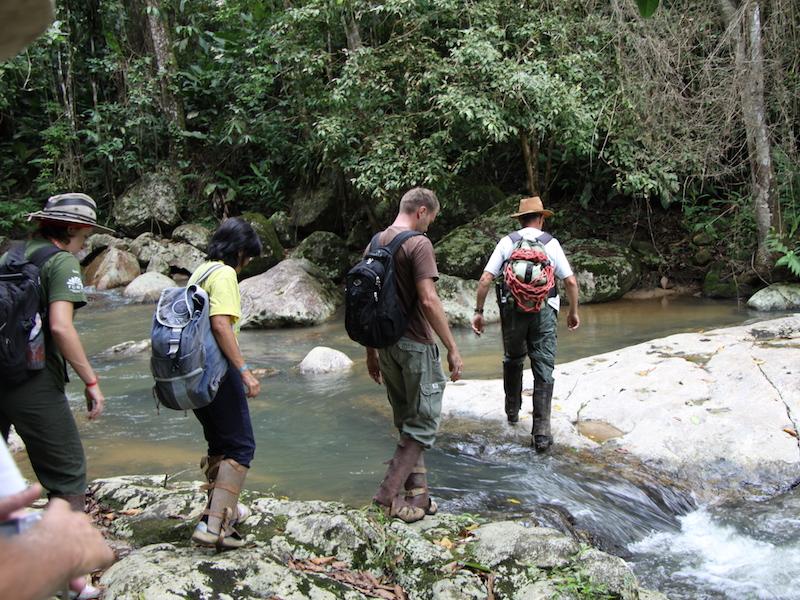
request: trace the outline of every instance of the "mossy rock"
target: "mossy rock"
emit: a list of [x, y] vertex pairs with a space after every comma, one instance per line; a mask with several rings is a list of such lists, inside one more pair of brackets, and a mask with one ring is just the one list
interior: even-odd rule
[[565, 252], [579, 283], [579, 303], [605, 302], [619, 298], [631, 289], [639, 280], [641, 273], [641, 265], [637, 254], [631, 250], [613, 243], [601, 240], [572, 240], [564, 244]]
[[505, 235], [519, 227], [517, 221], [509, 216], [518, 208], [519, 196], [510, 196], [479, 217], [462, 226], [455, 229], [439, 241], [435, 247], [440, 272], [466, 279], [478, 279], [498, 241]]
[[709, 269], [705, 277], [703, 284], [703, 295], [710, 298], [723, 299], [738, 298], [742, 292], [731, 272], [723, 263], [713, 263]]
[[456, 227], [479, 217], [485, 212], [491, 209], [505, 200], [506, 194], [495, 185], [469, 182], [461, 182], [452, 188], [439, 194], [441, 208], [440, 213], [428, 232], [429, 237], [433, 240], [438, 241]]
[[272, 224], [279, 241], [284, 247], [290, 247], [295, 244], [296, 234], [295, 228], [291, 223], [289, 215], [284, 211], [278, 211], [269, 217], [269, 220]]
[[345, 241], [335, 234], [327, 231], [316, 231], [303, 240], [291, 253], [292, 258], [304, 258], [316, 265], [325, 276], [334, 281], [340, 281], [351, 265], [350, 256]]
[[261, 240], [263, 248], [261, 257], [258, 257], [251, 261], [242, 271], [240, 275], [240, 279], [254, 276], [264, 272], [275, 265], [283, 259], [284, 255], [284, 250], [278, 238], [272, 221], [262, 214], [253, 212], [246, 212], [242, 214], [242, 218], [252, 225]]

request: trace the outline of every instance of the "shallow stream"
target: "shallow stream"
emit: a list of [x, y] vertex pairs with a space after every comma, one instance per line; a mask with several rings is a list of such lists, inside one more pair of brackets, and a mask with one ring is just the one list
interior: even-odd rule
[[[669, 598], [758, 598], [781, 599], [800, 598], [800, 490], [777, 499], [733, 507], [701, 507], [667, 489], [642, 489], [598, 466], [582, 464], [567, 454], [540, 457], [524, 446], [499, 441], [496, 424], [445, 422], [436, 448], [427, 454], [432, 488], [445, 511], [515, 516], [571, 513], [578, 528], [589, 530], [609, 548], [630, 561], [644, 585], [668, 594]], [[383, 390], [367, 377], [362, 349], [347, 338], [340, 319], [314, 328], [242, 332], [240, 340], [250, 366], [278, 370], [262, 382], [262, 395], [250, 403], [258, 448], [247, 483], [247, 487], [297, 499], [339, 500], [358, 507], [367, 503], [382, 475], [396, 440]], [[114, 295], [100, 295], [78, 313], [78, 327], [101, 378], [107, 399], [106, 414], [96, 423], [86, 421], [78, 385], [69, 385], [87, 453], [90, 478], [128, 474], [165, 473], [178, 479], [200, 479], [198, 462], [205, 449], [201, 429], [193, 416], [166, 410], [156, 413], [146, 355], [130, 358], [102, 359], [96, 355], [117, 343], [148, 338], [153, 306], [129, 305]], [[564, 362], [676, 333], [740, 324], [759, 316], [734, 303], [684, 298], [616, 302], [582, 307], [582, 327], [571, 333], [560, 323], [558, 363]], [[456, 340], [465, 356], [465, 379], [500, 377], [501, 348], [498, 325], [491, 325], [480, 339], [465, 329], [456, 331]], [[350, 373], [321, 376], [301, 376], [294, 368], [309, 351], [320, 344], [346, 352], [357, 363]]]

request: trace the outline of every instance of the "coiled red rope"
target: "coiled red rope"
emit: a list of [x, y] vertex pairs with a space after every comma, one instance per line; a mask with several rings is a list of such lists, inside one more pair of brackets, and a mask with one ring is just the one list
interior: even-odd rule
[[[554, 277], [554, 268], [545, 252], [537, 248], [529, 249], [519, 248], [513, 251], [506, 264], [504, 271], [504, 277], [506, 285], [516, 301], [517, 308], [523, 312], [535, 313], [540, 311], [550, 291], [555, 284]], [[519, 260], [543, 264], [543, 278], [528, 283], [518, 280], [512, 269], [513, 262]]]

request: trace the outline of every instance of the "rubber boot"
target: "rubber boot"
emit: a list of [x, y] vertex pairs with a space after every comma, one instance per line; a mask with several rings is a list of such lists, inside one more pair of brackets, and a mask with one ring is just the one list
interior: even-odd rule
[[405, 482], [405, 495], [407, 503], [413, 506], [424, 509], [426, 515], [434, 515], [438, 510], [438, 504], [430, 498], [427, 480], [427, 471], [424, 461], [424, 454], [420, 454], [420, 456]]
[[393, 458], [389, 461], [387, 470], [381, 483], [376, 493], [373, 497], [374, 502], [388, 509], [389, 516], [399, 518], [406, 522], [413, 522], [422, 519], [425, 515], [425, 510], [407, 503], [404, 495], [400, 495], [401, 490], [420, 457], [424, 448], [418, 441], [402, 436], [396, 448]]
[[550, 426], [551, 412], [551, 404], [554, 384], [551, 382], [547, 383], [536, 380], [534, 381], [533, 404], [533, 415], [532, 440], [535, 450], [540, 453], [546, 452], [553, 443]]
[[208, 519], [198, 524], [192, 536], [193, 540], [201, 545], [216, 546], [219, 550], [237, 548], [243, 545], [244, 541], [233, 526], [236, 521], [238, 498], [244, 483], [248, 469], [229, 458], [218, 461], [215, 481], [210, 488], [210, 499], [208, 507], [203, 513]]
[[521, 408], [522, 398], [521, 399], [524, 364], [525, 363], [504, 359], [503, 364], [503, 377], [505, 397], [505, 410], [509, 424], [519, 422], [519, 412]]
[[[224, 455], [210, 455], [201, 458], [200, 467], [207, 482], [202, 488], [208, 492], [208, 499], [206, 509], [210, 506], [211, 493], [210, 492], [216, 479], [220, 461], [224, 460]], [[251, 512], [249, 508], [241, 503], [237, 503], [237, 509], [233, 525], [244, 522], [250, 516]]]
[[72, 510], [78, 512], [85, 512], [86, 497], [85, 494], [78, 494], [76, 495], [50, 495], [50, 499], [57, 498], [64, 500], [68, 502]]

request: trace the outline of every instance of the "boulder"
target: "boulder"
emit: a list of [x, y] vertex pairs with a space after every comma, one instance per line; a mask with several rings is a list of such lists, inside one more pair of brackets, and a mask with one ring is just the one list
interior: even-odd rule
[[353, 362], [347, 355], [340, 351], [331, 348], [320, 346], [312, 349], [305, 357], [298, 366], [301, 373], [308, 374], [314, 374], [334, 372], [348, 369], [352, 367]]
[[746, 295], [744, 290], [740, 286], [730, 268], [725, 263], [712, 263], [709, 267], [703, 282], [703, 287], [702, 292], [704, 296], [711, 298], [724, 299], [737, 298], [741, 295]]
[[205, 253], [207, 251], [207, 247], [213, 233], [207, 228], [199, 224], [184, 224], [177, 227], [172, 233], [171, 240], [178, 242], [184, 242], [191, 245]]
[[[577, 278], [579, 285], [579, 303], [603, 302], [620, 298], [635, 285], [641, 274], [640, 264], [635, 252], [611, 242], [599, 240], [571, 240], [563, 244], [564, 251]], [[563, 285], [559, 285], [560, 293], [564, 298]]]
[[284, 211], [277, 211], [268, 218], [273, 227], [280, 244], [285, 247], [291, 247], [295, 245], [296, 235], [296, 230], [292, 224], [289, 215]]
[[136, 237], [131, 243], [129, 249], [137, 258], [141, 265], [148, 265], [154, 256], [160, 255], [164, 253], [166, 248], [166, 242], [152, 233], [146, 232]]
[[[467, 280], [442, 274], [436, 284], [437, 292], [442, 302], [445, 313], [451, 326], [460, 326], [469, 327], [474, 313], [477, 292], [478, 282], [474, 280]], [[499, 311], [495, 297], [494, 285], [492, 286], [486, 299], [484, 307], [484, 319], [486, 323], [494, 323], [499, 321]]]
[[465, 225], [456, 228], [436, 243], [435, 247], [439, 272], [467, 279], [478, 279], [498, 241], [504, 236], [518, 228], [518, 221], [510, 217], [518, 208], [519, 196], [512, 196], [497, 204], [484, 214]]
[[194, 246], [183, 242], [166, 244], [167, 252], [160, 257], [167, 262], [172, 270], [177, 270], [190, 274], [199, 266], [206, 261], [206, 254]]
[[151, 339], [145, 339], [139, 341], [131, 340], [117, 344], [100, 353], [99, 355], [107, 358], [116, 357], [127, 357], [140, 355], [146, 352], [149, 352], [151, 348]]
[[335, 234], [327, 231], [316, 231], [303, 240], [291, 254], [291, 258], [306, 259], [316, 265], [325, 276], [333, 281], [340, 281], [352, 265], [345, 241]]
[[115, 248], [109, 247], [94, 259], [85, 270], [84, 279], [87, 285], [93, 286], [98, 290], [105, 290], [127, 285], [140, 275], [141, 271], [136, 257], [129, 252]]
[[295, 227], [306, 228], [318, 222], [321, 226], [329, 225], [330, 221], [335, 218], [338, 210], [334, 189], [332, 185], [322, 183], [313, 189], [299, 189], [293, 195], [291, 201], [291, 207], [289, 216], [291, 224]]
[[108, 247], [113, 247], [128, 251], [130, 250], [131, 240], [118, 238], [112, 235], [103, 233], [96, 233], [87, 238], [84, 248], [88, 253], [90, 255], [98, 253]]
[[245, 279], [263, 273], [277, 264], [284, 258], [284, 249], [279, 240], [274, 227], [270, 219], [259, 213], [251, 212], [246, 212], [241, 217], [251, 224], [261, 240], [262, 244], [262, 255], [253, 259], [242, 271], [240, 275], [240, 279]]
[[115, 202], [112, 212], [113, 220], [121, 230], [131, 235], [137, 235], [146, 231], [159, 230], [170, 230], [180, 222], [180, 213], [184, 205], [184, 193], [179, 171], [168, 167], [163, 167], [147, 175], [129, 189]]
[[794, 283], [775, 283], [755, 293], [747, 302], [747, 306], [756, 310], [765, 311], [779, 311], [796, 310], [800, 309], [800, 284]]
[[[94, 481], [89, 491], [108, 517], [108, 534], [127, 543], [130, 549], [101, 576], [100, 584], [106, 588], [105, 597], [117, 600], [200, 598], [235, 598], [242, 600], [270, 598], [334, 600], [341, 598], [352, 600], [381, 597], [448, 599], [486, 599], [487, 583], [480, 572], [490, 567], [494, 591], [511, 590], [504, 598], [556, 598], [565, 576], [580, 577], [582, 597], [593, 597], [593, 591], [625, 600], [656, 597], [641, 588], [625, 561], [580, 544], [555, 531], [530, 525], [527, 521], [505, 521], [480, 524], [473, 516], [440, 513], [410, 525], [381, 517], [375, 509], [356, 510], [337, 502], [293, 501], [246, 491], [242, 498], [252, 509], [252, 517], [236, 527], [248, 542], [238, 551], [220, 554], [186, 542], [206, 501], [198, 482], [180, 482], [159, 477], [121, 477]], [[394, 588], [386, 588], [377, 582], [390, 571]], [[537, 591], [551, 595], [536, 596]]]
[[146, 272], [135, 279], [128, 285], [123, 292], [124, 296], [138, 302], [154, 302], [158, 300], [162, 291], [167, 288], [176, 286], [175, 282], [169, 277], [157, 272]]
[[320, 272], [313, 264], [304, 259], [286, 259], [265, 273], [243, 280], [240, 284], [243, 316], [242, 327], [249, 328], [272, 328], [288, 326], [305, 326], [318, 324], [330, 318], [341, 300], [342, 295]]

